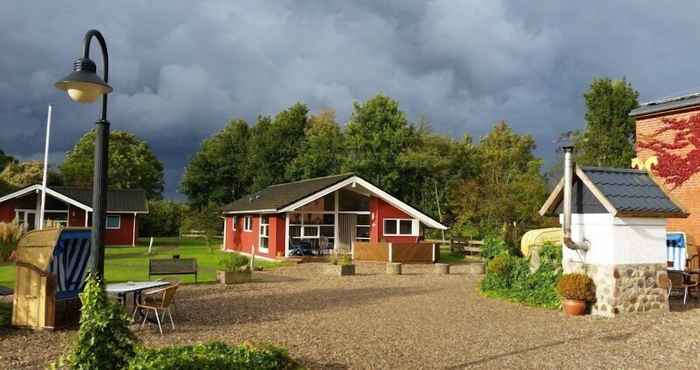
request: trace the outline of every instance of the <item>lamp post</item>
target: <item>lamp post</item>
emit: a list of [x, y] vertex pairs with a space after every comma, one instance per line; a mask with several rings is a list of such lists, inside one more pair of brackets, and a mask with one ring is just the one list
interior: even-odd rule
[[[100, 119], [96, 122], [95, 131], [96, 135], [95, 140], [94, 169], [92, 204], [93, 208], [90, 265], [90, 269], [102, 280], [104, 271], [104, 256], [103, 237], [105, 230], [107, 183], [109, 128], [110, 124], [107, 120], [107, 94], [114, 90], [108, 84], [108, 55], [105, 40], [100, 32], [96, 30], [90, 30], [85, 35], [83, 43], [83, 57], [78, 59], [74, 63], [72, 73], [55, 83], [55, 87], [60, 90], [66, 91], [72, 100], [81, 103], [94, 103], [101, 94], [102, 98], [102, 109]], [[101, 48], [103, 63], [103, 79], [96, 74], [96, 64], [89, 58], [90, 48], [90, 43], [93, 37], [96, 38]]]

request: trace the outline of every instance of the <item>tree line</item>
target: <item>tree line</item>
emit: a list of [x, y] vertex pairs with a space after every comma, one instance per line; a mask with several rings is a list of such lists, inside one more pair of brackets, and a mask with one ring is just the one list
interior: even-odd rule
[[[426, 118], [411, 122], [395, 100], [381, 93], [363, 102], [355, 102], [349, 121], [342, 126], [331, 109], [312, 114], [304, 103], [297, 103], [273, 116], [260, 115], [252, 125], [243, 119], [232, 119], [220, 131], [205, 139], [186, 167], [179, 188], [187, 197], [187, 207], [173, 202], [161, 200], [163, 189], [163, 166], [144, 141], [127, 132], [113, 130], [110, 143], [110, 186], [120, 188], [144, 188], [149, 196], [151, 214], [143, 220], [144, 235], [160, 235], [176, 233], [183, 224], [183, 214], [212, 213], [227, 203], [273, 184], [349, 172], [359, 175], [449, 226], [453, 235], [466, 238], [477, 238], [496, 233], [515, 244], [525, 230], [546, 224], [536, 213], [548, 193], [548, 177], [559, 177], [561, 165], [557, 163], [543, 175], [543, 161], [534, 154], [536, 144], [532, 135], [516, 133], [505, 121], [496, 123], [490, 132], [476, 140], [467, 134], [458, 139], [434, 132]], [[595, 79], [584, 96], [587, 108], [585, 129], [572, 134], [577, 146], [577, 161], [582, 164], [627, 167], [634, 152], [634, 122], [627, 114], [636, 107], [638, 94], [626, 80]], [[50, 178], [51, 183], [89, 187], [92, 181], [94, 132], [89, 132], [67, 153], [65, 161]], [[41, 181], [40, 162], [19, 162], [0, 151], [0, 191], [3, 185], [20, 186]]]

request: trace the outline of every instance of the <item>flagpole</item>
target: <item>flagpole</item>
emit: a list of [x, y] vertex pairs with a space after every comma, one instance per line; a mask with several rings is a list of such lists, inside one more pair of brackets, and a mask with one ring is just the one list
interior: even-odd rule
[[43, 229], [44, 227], [45, 204], [46, 200], [47, 176], [48, 168], [48, 164], [49, 144], [51, 123], [52, 111], [52, 107], [50, 104], [48, 107], [47, 121], [46, 136], [45, 147], [44, 160], [43, 175], [42, 184], [41, 201], [39, 219], [39, 225], [38, 229]]

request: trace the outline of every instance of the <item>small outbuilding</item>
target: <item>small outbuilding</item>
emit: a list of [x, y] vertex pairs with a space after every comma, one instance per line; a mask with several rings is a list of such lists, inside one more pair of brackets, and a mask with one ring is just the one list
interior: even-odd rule
[[596, 286], [596, 300], [592, 307], [592, 314], [611, 316], [626, 312], [645, 311], [656, 309], [668, 309], [667, 294], [667, 218], [685, 218], [688, 214], [662, 190], [645, 171], [629, 169], [585, 167], [576, 167], [570, 174], [570, 209], [567, 221], [566, 188], [566, 177], [560, 181], [541, 209], [540, 215], [559, 216], [563, 229], [563, 267], [565, 272], [585, 272], [593, 279]]

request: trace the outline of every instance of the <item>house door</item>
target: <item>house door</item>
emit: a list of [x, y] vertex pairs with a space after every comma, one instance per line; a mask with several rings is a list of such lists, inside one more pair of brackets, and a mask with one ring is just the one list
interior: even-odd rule
[[338, 214], [339, 225], [338, 235], [339, 239], [338, 243], [339, 249], [350, 254], [352, 242], [355, 238], [356, 214]]

